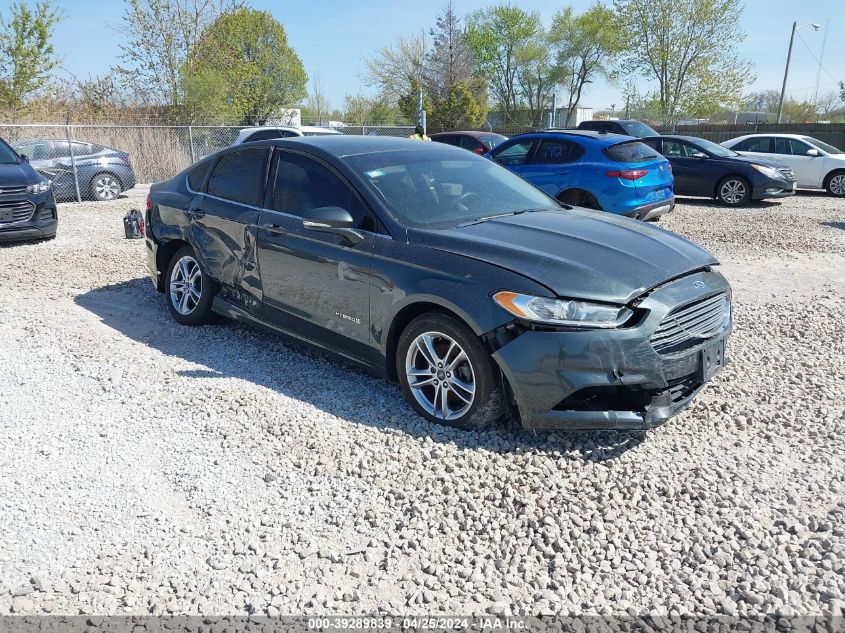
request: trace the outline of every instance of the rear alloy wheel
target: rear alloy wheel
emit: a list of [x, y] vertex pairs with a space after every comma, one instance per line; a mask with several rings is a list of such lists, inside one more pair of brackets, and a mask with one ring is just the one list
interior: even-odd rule
[[91, 184], [91, 189], [93, 197], [97, 200], [104, 201], [113, 200], [117, 198], [122, 191], [122, 185], [118, 179], [112, 174], [104, 173], [94, 177]]
[[168, 300], [168, 306], [174, 320], [183, 325], [199, 325], [209, 322], [211, 318], [211, 308], [214, 292], [213, 282], [206, 276], [195, 257], [193, 250], [189, 247], [183, 247], [174, 255], [168, 268], [166, 293]]
[[446, 315], [430, 314], [416, 318], [405, 330], [400, 338], [396, 357], [397, 371], [405, 398], [418, 413], [430, 421], [467, 430], [484, 428], [500, 419], [504, 412], [504, 401], [501, 385], [491, 359], [472, 332], [466, 326]]
[[738, 177], [728, 177], [719, 183], [717, 190], [717, 197], [719, 201], [728, 206], [740, 206], [746, 203], [750, 197], [750, 185], [744, 178]]
[[568, 205], [601, 211], [602, 209], [595, 197], [589, 192], [581, 190], [569, 190], [558, 195], [558, 200], [563, 203]]
[[828, 180], [826, 189], [830, 195], [837, 197], [845, 197], [845, 172], [839, 172], [832, 175]]

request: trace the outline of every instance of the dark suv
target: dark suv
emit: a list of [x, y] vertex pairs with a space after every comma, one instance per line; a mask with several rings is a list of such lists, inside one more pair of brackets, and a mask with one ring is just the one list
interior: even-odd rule
[[608, 133], [620, 134], [642, 138], [656, 136], [660, 134], [649, 126], [639, 121], [619, 119], [620, 120], [598, 120], [584, 121], [579, 124], [577, 129]]
[[[99, 200], [111, 200], [117, 198], [121, 192], [133, 188], [136, 183], [136, 178], [128, 153], [102, 145], [84, 142], [55, 139], [27, 139], [16, 143], [14, 147], [19, 154], [28, 158], [32, 166], [44, 176], [52, 181], [56, 198], [62, 200], [76, 199], [76, 180], [79, 184], [81, 198]], [[74, 179], [73, 170], [74, 162], [77, 170], [77, 179]]]
[[30, 166], [25, 158], [19, 155], [4, 141], [0, 138], [0, 241], [40, 239], [55, 237], [57, 228], [57, 211], [51, 183], [40, 175]]

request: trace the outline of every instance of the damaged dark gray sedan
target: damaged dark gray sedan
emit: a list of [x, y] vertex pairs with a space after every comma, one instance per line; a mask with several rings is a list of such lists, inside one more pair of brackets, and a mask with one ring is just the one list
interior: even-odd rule
[[651, 225], [594, 211], [565, 207], [501, 166], [458, 148], [404, 139], [338, 136], [266, 141], [238, 146], [208, 157], [167, 182], [153, 185], [148, 202], [146, 243], [153, 282], [165, 295], [173, 319], [188, 326], [205, 323], [215, 314], [248, 321], [313, 344], [399, 382], [409, 404], [426, 419], [468, 429], [479, 429], [509, 415], [531, 429], [648, 429], [660, 424], [683, 409], [725, 363], [725, 344], [731, 330], [731, 289], [710, 254], [684, 238]]

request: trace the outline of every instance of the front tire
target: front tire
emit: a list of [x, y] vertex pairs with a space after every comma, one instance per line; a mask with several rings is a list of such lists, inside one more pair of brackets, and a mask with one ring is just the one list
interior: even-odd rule
[[472, 331], [456, 319], [442, 314], [430, 313], [418, 317], [407, 326], [399, 339], [395, 363], [404, 397], [416, 412], [429, 421], [466, 430], [478, 430], [497, 422], [505, 412], [505, 402], [501, 381], [491, 358]]
[[732, 207], [738, 207], [744, 205], [750, 200], [751, 192], [751, 188], [749, 182], [744, 178], [737, 176], [729, 176], [720, 181], [717, 186], [716, 197], [722, 204]]
[[211, 307], [216, 288], [214, 283], [202, 269], [191, 247], [185, 246], [178, 250], [172, 257], [167, 270], [165, 293], [171, 315], [175, 321], [183, 325], [194, 326], [209, 323], [212, 319]]
[[116, 200], [123, 190], [122, 184], [116, 176], [107, 172], [103, 172], [94, 176], [91, 181], [90, 186], [91, 195], [95, 200], [102, 201]]
[[829, 195], [836, 197], [845, 197], [845, 171], [838, 171], [832, 173], [827, 179], [826, 185], [825, 187]]

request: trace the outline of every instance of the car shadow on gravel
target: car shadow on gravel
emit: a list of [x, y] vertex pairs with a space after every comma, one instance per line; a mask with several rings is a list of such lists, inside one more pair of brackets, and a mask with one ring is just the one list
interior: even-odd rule
[[[96, 288], [75, 297], [76, 304], [96, 315], [106, 325], [132, 339], [172, 357], [180, 358], [201, 367], [177, 371], [184, 378], [210, 380], [225, 378], [241, 379], [304, 402], [339, 418], [380, 429], [392, 429], [469, 449], [484, 449], [502, 453], [531, 451], [597, 462], [611, 461], [645, 441], [648, 433], [635, 431], [563, 432], [528, 432], [512, 422], [481, 432], [467, 432], [431, 424], [415, 414], [405, 402], [397, 385], [368, 373], [309, 346], [257, 327], [225, 320], [210, 326], [191, 328], [180, 326], [171, 319], [161, 295], [155, 291], [146, 277]], [[371, 387], [367, 394], [361, 394], [361, 384]]]
[[[724, 210], [728, 208], [711, 198], [693, 197], [682, 197], [676, 196], [676, 202], [686, 206], [703, 207], [711, 207]], [[738, 208], [739, 210], [746, 209], [765, 209], [779, 206], [781, 203], [775, 200], [753, 200], [747, 206]]]
[[827, 221], [820, 223], [824, 226], [841, 230], [845, 230], [845, 222]]

